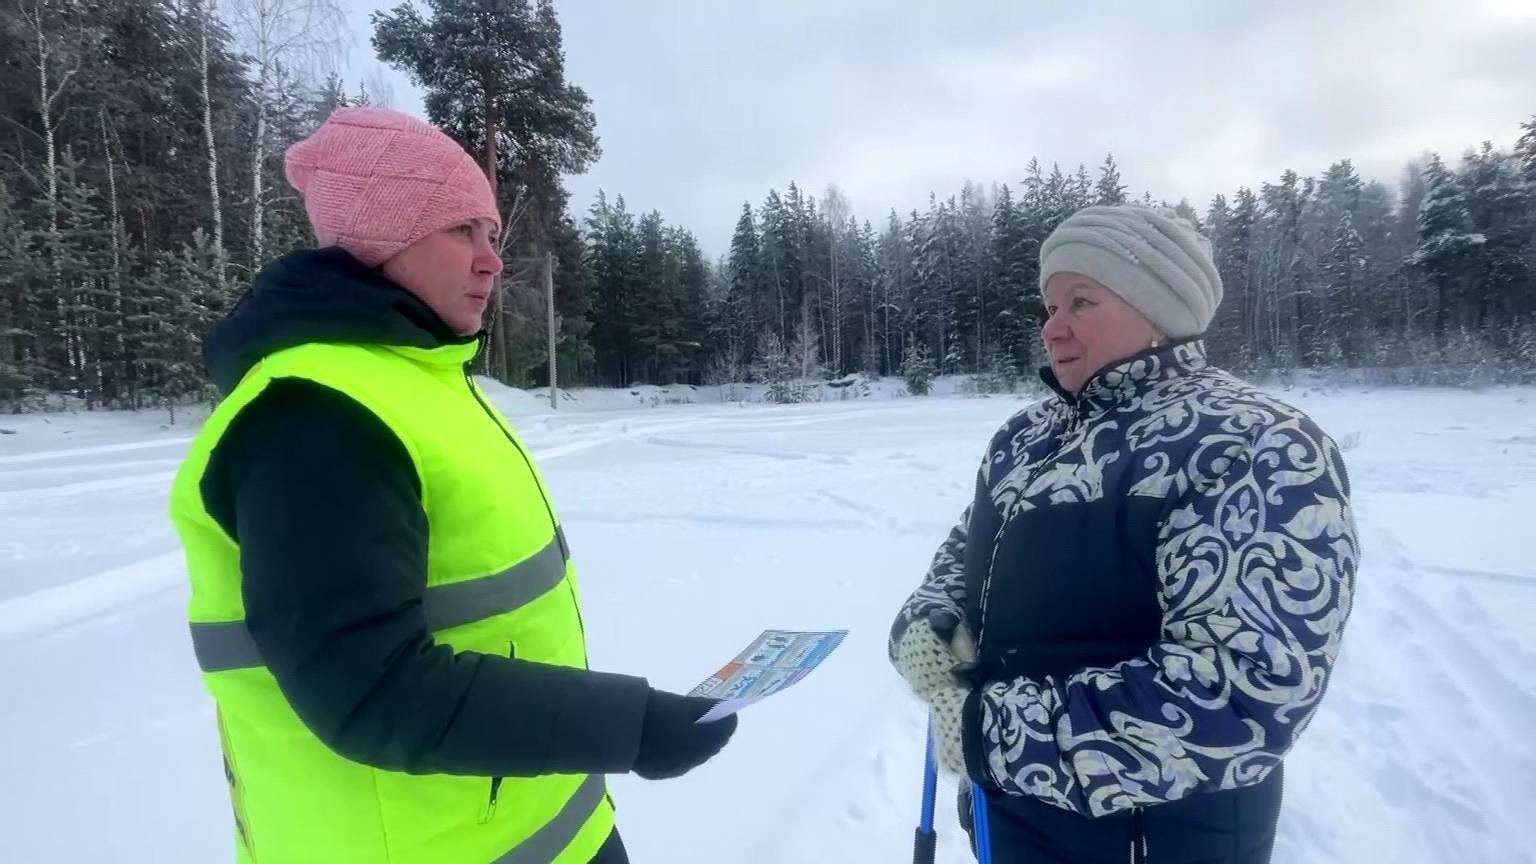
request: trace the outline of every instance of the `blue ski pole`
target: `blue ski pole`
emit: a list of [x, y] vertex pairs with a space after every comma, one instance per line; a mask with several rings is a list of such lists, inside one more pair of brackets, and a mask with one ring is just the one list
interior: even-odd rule
[[979, 864], [992, 864], [992, 856], [988, 809], [982, 788], [977, 784], [971, 783], [973, 824], [976, 839], [977, 853]]
[[926, 737], [925, 762], [922, 803], [919, 824], [915, 834], [913, 860], [915, 864], [934, 864], [936, 851], [936, 833], [933, 827], [937, 776], [932, 729], [930, 724]]
[[[933, 827], [937, 774], [934, 752], [933, 732], [930, 724], [926, 738], [922, 807], [914, 845], [914, 864], [934, 864], [936, 851], [936, 832]], [[977, 855], [979, 864], [992, 864], [992, 856], [988, 808], [983, 791], [978, 784], [971, 783], [972, 813]]]

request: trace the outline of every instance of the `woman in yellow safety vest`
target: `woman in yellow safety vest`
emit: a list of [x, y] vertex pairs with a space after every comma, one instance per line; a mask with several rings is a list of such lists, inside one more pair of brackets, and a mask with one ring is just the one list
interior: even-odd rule
[[225, 397], [197, 438], [175, 481], [170, 509], [188, 559], [192, 640], [217, 713], [241, 862], [378, 862], [434, 864], [625, 862], [603, 775], [630, 772], [652, 779], [680, 776], [720, 751], [736, 722], [695, 723], [713, 703], [655, 690], [643, 679], [588, 670], [575, 570], [554, 506], [525, 446], [468, 375], [493, 281], [503, 266], [496, 247], [501, 224], [487, 179], [468, 154], [438, 129], [402, 114], [378, 108], [344, 108], [286, 154], [286, 177], [301, 194], [321, 248], [294, 252], [271, 264], [206, 342], [207, 367]]

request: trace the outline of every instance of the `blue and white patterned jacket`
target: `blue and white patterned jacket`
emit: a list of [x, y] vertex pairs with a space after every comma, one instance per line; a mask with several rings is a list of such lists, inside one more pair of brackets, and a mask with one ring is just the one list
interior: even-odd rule
[[976, 498], [938, 552], [924, 581], [901, 610], [893, 630], [893, 643], [913, 620], [940, 612], [960, 617], [978, 637], [982, 664], [966, 713], [965, 743], [970, 774], [988, 790], [1040, 800], [1094, 818], [1261, 782], [1294, 744], [1323, 697], [1350, 608], [1358, 551], [1345, 468], [1336, 444], [1305, 415], [1207, 363], [1202, 343], [1190, 342], [1146, 352], [1096, 376], [1077, 397], [1063, 392], [1016, 415], [992, 440], [978, 477]]

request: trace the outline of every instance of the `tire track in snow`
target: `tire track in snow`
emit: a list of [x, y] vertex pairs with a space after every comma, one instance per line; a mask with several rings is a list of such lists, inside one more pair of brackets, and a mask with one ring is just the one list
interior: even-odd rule
[[83, 495], [126, 490], [139, 490], [168, 495], [175, 471], [159, 471], [112, 478], [5, 491], [4, 502], [0, 507], [0, 513], [34, 509], [40, 506], [58, 506], [75, 497]]
[[1425, 572], [1441, 575], [1449, 576], [1459, 579], [1484, 582], [1527, 589], [1536, 589], [1536, 575], [1521, 575], [1485, 570], [1432, 566], [1421, 567]]
[[936, 535], [945, 529], [932, 523], [903, 521], [884, 509], [856, 501], [826, 490], [822, 490], [817, 493], [817, 497], [841, 509], [854, 513], [863, 519], [869, 527], [898, 534], [915, 534], [932, 533]]
[[1536, 716], [1536, 697], [1504, 671], [1504, 663], [1492, 651], [1481, 648], [1466, 637], [1456, 623], [1448, 620], [1414, 591], [1401, 591], [1396, 598], [1397, 606], [1415, 620], [1410, 625], [1416, 634], [1433, 634], [1435, 663], [1445, 671], [1455, 670], [1462, 690], [1477, 694], [1477, 705], [1494, 709], [1482, 711], [1484, 719], [1504, 726], [1508, 737], [1518, 741], [1530, 736]]
[[158, 459], [139, 459], [69, 465], [46, 465], [41, 467], [11, 468], [0, 470], [0, 481], [14, 480], [21, 478], [41, 478], [52, 480], [71, 475], [103, 475], [115, 470], [124, 471], [137, 468], [139, 473], [145, 473], [148, 469], [175, 470], [183, 460], [182, 456], [172, 458]]
[[186, 445], [194, 439], [190, 435], [119, 444], [44, 451], [0, 457], [0, 464], [19, 464], [45, 461], [57, 459]]
[[645, 443], [656, 446], [721, 453], [731, 455], [750, 456], [785, 461], [814, 461], [826, 464], [847, 465], [850, 461], [848, 457], [838, 454], [828, 454], [751, 446], [709, 443], [662, 437], [652, 435], [640, 439]]
[[642, 425], [636, 430], [631, 430], [629, 422], [615, 422], [575, 426], [557, 430], [543, 430], [538, 434], [523, 436], [532, 457], [539, 462], [551, 461], [620, 441], [632, 439], [654, 432], [669, 432], [693, 430], [710, 425], [709, 420], [671, 421]]
[[16, 638], [58, 628], [136, 605], [164, 591], [179, 587], [185, 580], [184, 556], [180, 550], [173, 550], [84, 578], [0, 602], [0, 638]]
[[563, 444], [551, 446], [540, 449], [531, 449], [530, 454], [535, 460], [541, 463], [551, 461], [611, 443], [615, 439], [607, 438], [574, 441]]
[[1322, 797], [1296, 808], [1289, 796], [1280, 824], [1285, 841], [1277, 846], [1277, 861], [1376, 860], [1362, 854], [1358, 832], [1342, 831], [1328, 808], [1350, 802], [1349, 794], [1359, 795], [1361, 816], [1403, 833], [1399, 848], [1377, 857], [1408, 854], [1415, 860], [1521, 860], [1503, 853], [1510, 801], [1504, 791], [1528, 757], [1518, 709], [1491, 699], [1489, 690], [1513, 686], [1501, 672], [1496, 643], [1475, 644], [1489, 628], [1475, 627], [1463, 610], [1439, 605], [1440, 589], [1456, 583], [1433, 578], [1387, 520], [1373, 515], [1364, 505], [1361, 522], [1366, 547], [1373, 550], [1362, 573], [1335, 680], [1304, 746], [1323, 747], [1328, 757], [1311, 765], [1333, 765], [1348, 773], [1342, 792], [1294, 778]]
[[[1384, 685], [1398, 690], [1387, 696], [1396, 715], [1388, 729], [1400, 734], [1382, 737], [1383, 727], [1373, 722], [1366, 752], [1377, 764], [1370, 766], [1374, 784], [1384, 802], [1409, 815], [1405, 823], [1414, 827], [1441, 860], [1532, 860], [1496, 852], [1508, 847], [1510, 832], [1526, 818], [1519, 798], [1512, 800], [1504, 790], [1526, 786], [1522, 779], [1536, 772], [1536, 762], [1528, 745], [1532, 717], [1536, 715], [1536, 696], [1510, 674], [1517, 665], [1500, 654], [1496, 638], [1484, 645], [1476, 641], [1498, 630], [1489, 619], [1449, 605], [1441, 609], [1434, 594], [1425, 595], [1423, 584], [1399, 576], [1378, 595], [1386, 599], [1384, 640], [1374, 650], [1401, 655], [1394, 663], [1403, 673]], [[1430, 807], [1435, 818], [1423, 818]]]
[[1536, 690], [1536, 650], [1529, 650], [1512, 637], [1507, 627], [1495, 619], [1465, 584], [1456, 586], [1451, 595], [1455, 598], [1457, 618], [1466, 624], [1471, 625], [1489, 641], [1492, 653], [1503, 660], [1505, 668], [1525, 670], [1529, 678], [1528, 690]]
[[594, 524], [637, 525], [669, 524], [682, 525], [704, 524], [753, 529], [802, 531], [809, 530], [868, 532], [871, 526], [866, 520], [740, 515], [720, 513], [676, 513], [672, 514], [654, 513], [639, 515], [589, 511], [574, 507], [562, 509], [562, 521], [570, 523], [582, 522]]

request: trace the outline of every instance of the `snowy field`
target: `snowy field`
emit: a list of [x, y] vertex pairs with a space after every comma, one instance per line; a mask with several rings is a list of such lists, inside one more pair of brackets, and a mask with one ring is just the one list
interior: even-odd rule
[[[1023, 397], [853, 400], [787, 407], [727, 404], [668, 405], [655, 391], [578, 399], [554, 416], [526, 394], [497, 390], [548, 474], [580, 568], [594, 667], [645, 675], [659, 686], [686, 691], [764, 628], [850, 628], [849, 640], [821, 669], [793, 689], [745, 712], [737, 738], [718, 759], [681, 780], [655, 784], [627, 777], [613, 781], [621, 827], [636, 862], [890, 862], [907, 860], [919, 794], [921, 713], [883, 657], [888, 622], [968, 498], [982, 446]], [[1278, 862], [1536, 862], [1528, 836], [1536, 781], [1536, 390], [1461, 391], [1291, 392], [1347, 448], [1365, 559], [1338, 675], [1319, 716], [1290, 759]], [[165, 510], [168, 484], [191, 430], [161, 428], [162, 415], [96, 415], [1, 418], [0, 494], [0, 862], [207, 862], [231, 859], [231, 828], [210, 703], [202, 691], [184, 622], [185, 576]], [[949, 786], [941, 792], [941, 860], [964, 861]]]

